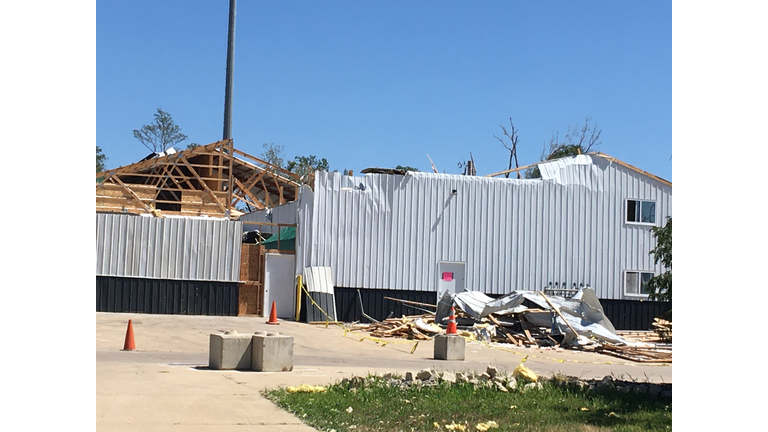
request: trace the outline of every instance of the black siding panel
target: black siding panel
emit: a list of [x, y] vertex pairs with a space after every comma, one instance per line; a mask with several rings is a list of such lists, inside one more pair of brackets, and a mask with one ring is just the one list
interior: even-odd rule
[[[311, 300], [304, 294], [304, 308], [306, 312], [304, 316], [306, 322], [315, 322], [326, 321], [327, 317], [323, 312], [327, 313], [331, 321], [336, 321], [333, 308], [334, 304], [334, 296], [328, 293], [314, 292], [310, 292]], [[319, 306], [315, 306], [316, 303]], [[318, 307], [322, 309], [322, 312]], [[312, 300], [314, 300], [314, 305]]]
[[617, 330], [628, 330], [637, 331], [652, 330], [653, 319], [671, 310], [671, 302], [665, 302], [646, 301], [626, 300], [618, 300], [600, 299], [605, 314]]
[[335, 300], [338, 316], [338, 320], [348, 322], [371, 322], [362, 315], [361, 300], [365, 314], [376, 320], [381, 321], [390, 316], [395, 317], [400, 317], [404, 315], [416, 315], [423, 314], [427, 310], [433, 312], [432, 308], [420, 308], [383, 298], [388, 297], [429, 304], [437, 304], [436, 292], [428, 291], [388, 290], [380, 289], [360, 289], [358, 294], [358, 289], [335, 287]]
[[236, 316], [238, 312], [239, 283], [229, 282], [150, 279], [111, 277], [97, 276], [96, 298], [97, 312], [113, 312], [169, 314]]

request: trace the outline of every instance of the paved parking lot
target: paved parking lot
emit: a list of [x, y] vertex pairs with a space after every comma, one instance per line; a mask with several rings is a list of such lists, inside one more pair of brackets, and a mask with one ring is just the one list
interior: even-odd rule
[[[439, 370], [484, 371], [489, 364], [510, 372], [527, 355], [526, 366], [543, 376], [558, 372], [583, 378], [601, 378], [607, 375], [656, 382], [672, 383], [672, 365], [650, 365], [636, 364], [600, 354], [511, 347], [504, 350], [490, 348], [478, 343], [468, 343], [465, 362], [433, 360], [433, 342], [420, 342], [413, 353], [414, 342], [401, 340], [382, 346], [370, 340], [359, 341], [368, 333], [347, 333], [337, 325], [329, 327], [284, 321], [277, 326], [267, 324], [263, 317], [229, 317], [101, 313], [96, 313], [96, 399], [97, 431], [242, 431], [244, 426], [257, 431], [313, 431], [293, 416], [277, 408], [259, 394], [263, 389], [288, 385], [332, 383], [345, 377], [373, 373], [417, 371], [429, 367]], [[259, 331], [277, 331], [294, 337], [294, 370], [290, 372], [217, 371], [207, 369], [209, 335], [227, 330], [248, 333]], [[122, 351], [129, 318], [133, 323], [136, 351]]]

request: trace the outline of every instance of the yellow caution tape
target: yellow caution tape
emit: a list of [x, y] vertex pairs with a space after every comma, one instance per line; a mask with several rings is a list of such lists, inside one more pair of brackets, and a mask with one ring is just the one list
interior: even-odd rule
[[[418, 346], [418, 342], [406, 341], [399, 341], [385, 340], [369, 336], [360, 335], [349, 329], [342, 323], [335, 323], [344, 330], [344, 337], [346, 337], [348, 333], [360, 337], [359, 340], [361, 342], [367, 339], [379, 343], [383, 347], [389, 344], [412, 344], [414, 345], [410, 353], [413, 354]], [[306, 288], [302, 285], [301, 287], [311, 302], [326, 318], [326, 327], [327, 329], [331, 318], [328, 313], [324, 311], [324, 309], [313, 300]]]
[[[488, 348], [503, 351], [522, 356], [524, 355], [523, 362], [530, 356], [535, 358], [553, 361], [563, 363], [606, 364], [614, 365], [636, 365], [636, 363], [624, 362], [613, 362], [609, 361], [601, 362], [597, 362], [573, 360], [568, 360], [543, 356], [539, 356], [508, 349], [501, 347], [492, 345], [487, 342], [477, 340], [473, 333], [467, 332], [461, 332], [460, 335], [468, 342], [472, 342], [480, 344]], [[344, 338], [351, 334], [359, 338], [359, 341], [370, 340], [384, 347], [389, 344], [414, 344], [410, 352], [412, 355], [418, 347], [419, 342], [407, 341], [387, 340], [359, 334], [349, 329], [342, 323], [335, 323], [344, 330]], [[303, 290], [314, 306], [318, 308], [322, 314], [326, 316], [326, 328], [328, 328], [330, 317], [311, 297], [306, 288], [302, 285]], [[651, 363], [642, 365], [649, 366], [669, 366], [668, 364]]]

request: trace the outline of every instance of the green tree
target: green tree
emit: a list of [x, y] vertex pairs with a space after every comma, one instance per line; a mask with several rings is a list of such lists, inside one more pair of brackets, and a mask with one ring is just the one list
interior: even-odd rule
[[319, 159], [313, 155], [307, 156], [296, 156], [293, 161], [289, 161], [286, 165], [287, 170], [302, 177], [314, 171], [329, 171], [329, 166], [328, 161], [324, 158]]
[[420, 171], [416, 168], [409, 166], [398, 165], [393, 169], [407, 171], [417, 172]]
[[284, 164], [284, 145], [277, 145], [273, 143], [264, 143], [263, 145], [264, 151], [260, 154], [260, 158], [274, 166], [279, 168], [283, 168]]
[[102, 172], [106, 170], [106, 163], [107, 157], [99, 146], [96, 146], [96, 173]]
[[[583, 126], [568, 127], [568, 130], [562, 142], [559, 137], [559, 132], [552, 136], [550, 140], [549, 149], [545, 147], [539, 160], [543, 161], [552, 160], [568, 156], [572, 156], [589, 153], [593, 148], [602, 144], [600, 138], [602, 130], [597, 128], [597, 125], [592, 126], [588, 124], [592, 120], [588, 115]], [[525, 178], [540, 178], [541, 176], [538, 166], [526, 170]]]
[[653, 236], [656, 238], [656, 245], [650, 252], [654, 257], [654, 264], [661, 262], [662, 266], [666, 271], [651, 278], [648, 283], [648, 288], [651, 292], [648, 297], [653, 300], [666, 301], [672, 302], [672, 217], [668, 216], [666, 220], [666, 224], [662, 227], [652, 227]]
[[134, 137], [142, 143], [146, 147], [153, 152], [164, 152], [169, 148], [187, 139], [187, 136], [181, 133], [181, 128], [175, 124], [170, 114], [158, 108], [154, 116], [154, 121], [149, 125], [145, 125], [140, 129], [133, 130]]

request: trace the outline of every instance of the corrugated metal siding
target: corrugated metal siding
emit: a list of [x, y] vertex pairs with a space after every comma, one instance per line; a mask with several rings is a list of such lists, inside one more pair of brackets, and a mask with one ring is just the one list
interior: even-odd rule
[[436, 291], [438, 261], [466, 262], [466, 288], [493, 294], [503, 294], [515, 290], [539, 289], [549, 282], [565, 281], [588, 284], [594, 288], [600, 298], [623, 299], [624, 272], [628, 270], [661, 271], [661, 266], [654, 266], [649, 251], [653, 247], [650, 227], [624, 224], [625, 199], [654, 199], [657, 203], [657, 224], [662, 225], [666, 215], [671, 215], [671, 188], [653, 179], [602, 158], [584, 155], [574, 159], [577, 163], [558, 162], [543, 169], [545, 180], [520, 180], [419, 173], [404, 176], [371, 174], [364, 177], [343, 176], [337, 173], [317, 173], [311, 216], [303, 218], [311, 223], [311, 233], [304, 232], [302, 265], [331, 266], [336, 286], [425, 291]]
[[667, 302], [641, 301], [623, 300], [601, 300], [605, 315], [611, 322], [617, 330], [653, 330], [653, 319], [671, 310], [671, 303]]
[[160, 314], [236, 316], [238, 312], [238, 283], [230, 282], [173, 280], [111, 277], [96, 277], [96, 312], [143, 313]]
[[361, 314], [363, 313], [381, 322], [390, 316], [398, 318], [404, 315], [418, 315], [430, 310], [434, 312], [434, 308], [420, 308], [384, 298], [388, 297], [430, 304], [435, 304], [435, 293], [426, 291], [398, 290], [379, 290], [340, 288], [336, 287], [334, 297], [339, 320], [347, 322], [371, 322]]
[[242, 223], [237, 221], [178, 218], [150, 218], [132, 215], [97, 213], [96, 229], [96, 275], [165, 279], [221, 281], [234, 282], [239, 281], [242, 235]]
[[[299, 201], [293, 201], [270, 209], [260, 210], [240, 216], [238, 220], [244, 222], [292, 224], [296, 224], [297, 216], [297, 210], [299, 205]], [[264, 225], [260, 226], [248, 223], [244, 223], [242, 228], [246, 231], [257, 229], [263, 232], [275, 234], [281, 229], [277, 226]]]

